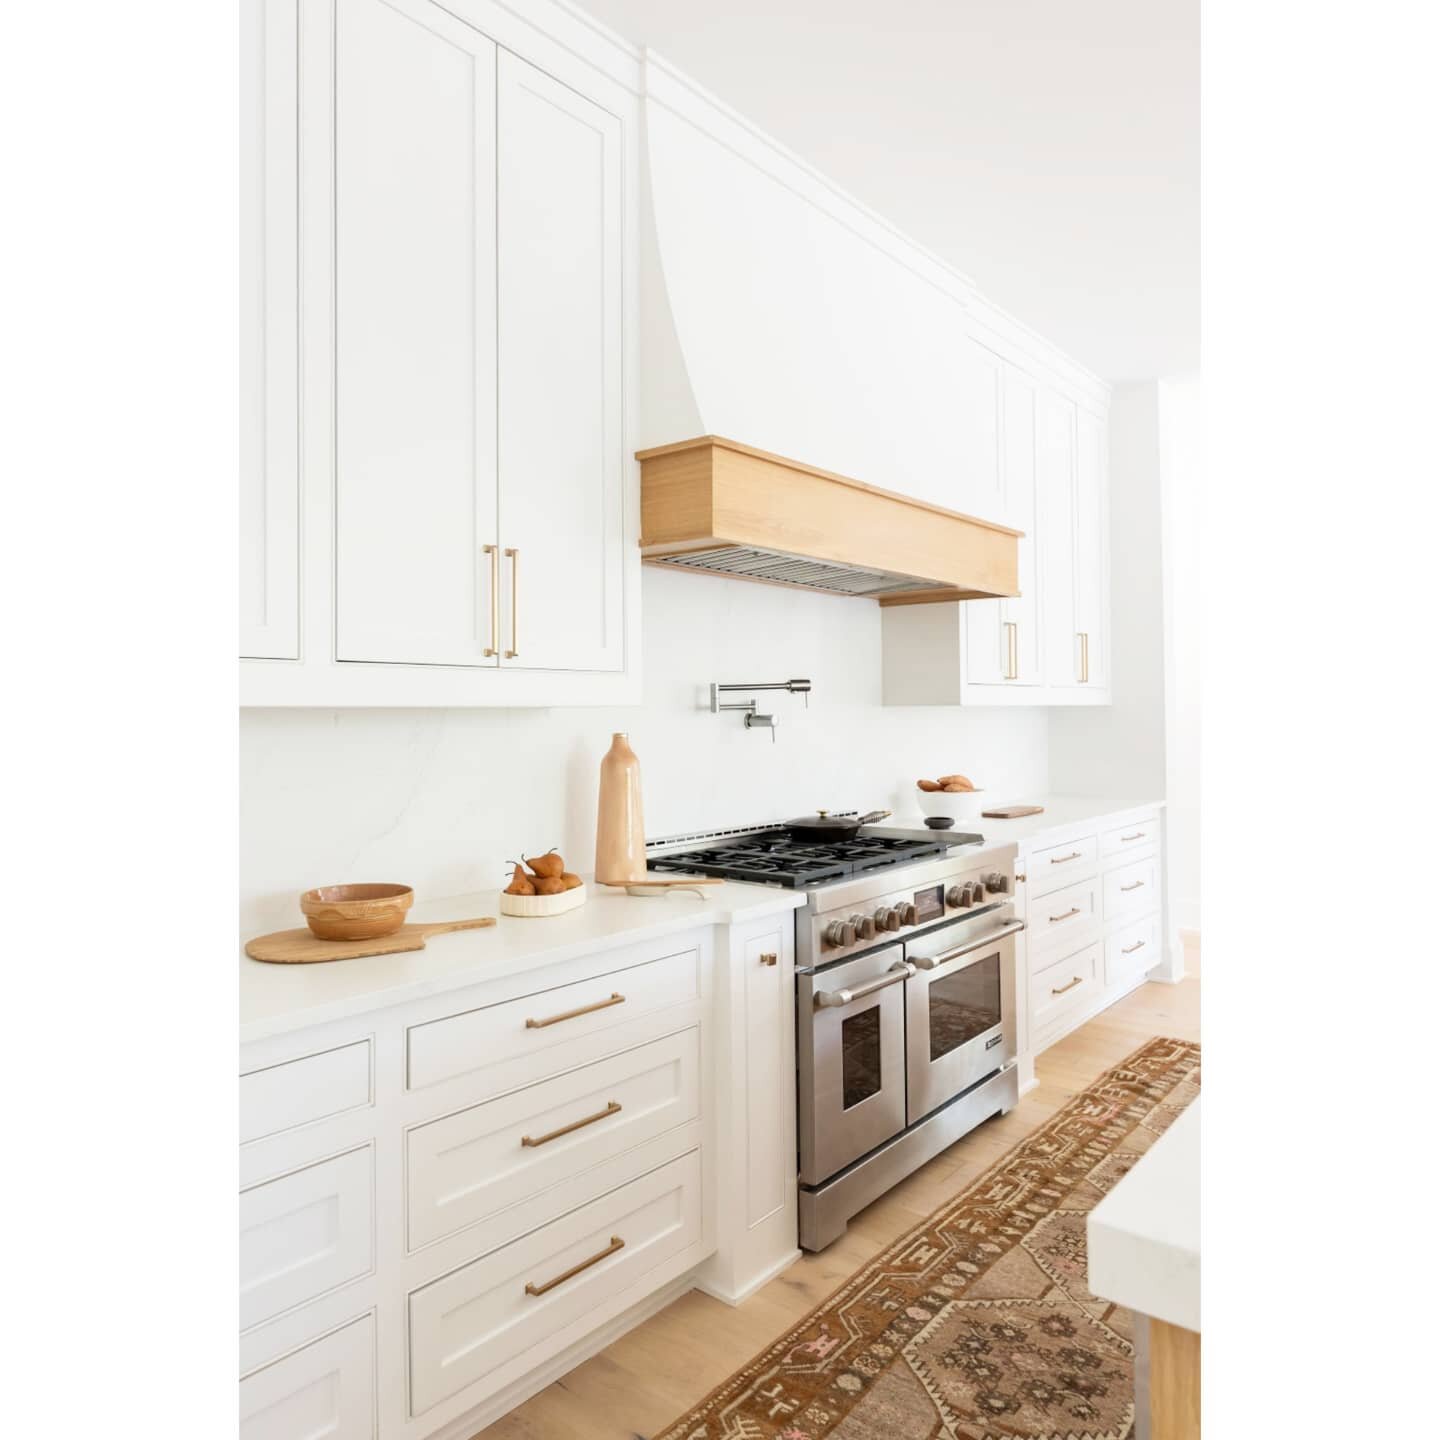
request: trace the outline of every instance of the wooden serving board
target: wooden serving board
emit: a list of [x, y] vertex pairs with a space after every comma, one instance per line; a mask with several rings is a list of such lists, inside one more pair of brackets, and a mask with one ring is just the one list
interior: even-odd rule
[[1045, 807], [1036, 805], [1016, 805], [982, 810], [981, 815], [986, 818], [1013, 819], [1043, 813]]
[[608, 888], [692, 888], [698, 886], [714, 886], [724, 884], [723, 878], [691, 876], [664, 876], [648, 876], [641, 880], [613, 882], [600, 882]]
[[245, 951], [252, 959], [274, 963], [305, 963], [340, 960], [421, 950], [430, 936], [457, 931], [490, 927], [496, 924], [495, 917], [481, 917], [454, 921], [405, 925], [390, 935], [366, 940], [332, 941], [318, 939], [306, 928], [291, 929], [258, 937], [246, 943]]

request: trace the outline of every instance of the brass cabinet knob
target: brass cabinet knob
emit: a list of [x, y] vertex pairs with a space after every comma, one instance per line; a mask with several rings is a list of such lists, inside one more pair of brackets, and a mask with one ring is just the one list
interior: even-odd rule
[[772, 967], [776, 966], [778, 962], [778, 954], [769, 952], [760, 954], [760, 963], [765, 966]]

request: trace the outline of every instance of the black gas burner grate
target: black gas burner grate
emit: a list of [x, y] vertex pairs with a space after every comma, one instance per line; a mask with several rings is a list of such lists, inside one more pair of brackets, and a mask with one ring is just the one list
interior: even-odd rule
[[650, 869], [670, 873], [698, 873], [719, 878], [768, 883], [796, 889], [946, 853], [949, 843], [864, 835], [831, 842], [804, 842], [793, 839], [786, 830], [748, 836], [731, 844], [669, 853], [651, 858]]

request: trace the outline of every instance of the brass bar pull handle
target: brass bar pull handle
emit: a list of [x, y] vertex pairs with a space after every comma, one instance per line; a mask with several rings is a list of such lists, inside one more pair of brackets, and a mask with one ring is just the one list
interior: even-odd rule
[[518, 548], [506, 548], [504, 553], [511, 561], [511, 647], [505, 653], [505, 658], [517, 658], [518, 652]]
[[1120, 837], [1122, 843], [1130, 842], [1138, 839], [1145, 838], [1146, 832], [1141, 831], [1126, 835]]
[[1083, 857], [1081, 851], [1075, 851], [1063, 857], [1051, 857], [1049, 863], [1053, 864], [1066, 863], [1075, 859]]
[[1082, 977], [1076, 976], [1064, 986], [1057, 988], [1052, 987], [1051, 992], [1052, 996], [1061, 995], [1083, 983]]
[[1005, 680], [1014, 680], [1018, 678], [1018, 622], [1003, 622], [1007, 635], [1007, 651]]
[[1088, 632], [1081, 632], [1079, 637], [1081, 642], [1081, 683], [1088, 683], [1090, 679], [1090, 674], [1088, 644]]
[[1122, 893], [1127, 893], [1144, 887], [1145, 882], [1142, 880], [1129, 885], [1123, 885], [1119, 887]]
[[621, 1112], [623, 1107], [617, 1102], [611, 1100], [603, 1110], [537, 1137], [523, 1136], [521, 1142], [522, 1147], [536, 1148], [563, 1136]]
[[499, 546], [487, 544], [482, 547], [482, 553], [490, 555], [490, 644], [483, 651], [483, 655], [488, 658], [497, 655], [499, 651]]
[[609, 998], [543, 1019], [526, 1018], [525, 1029], [539, 1029], [586, 1015], [624, 1002], [626, 997], [614, 991]]
[[604, 1249], [548, 1281], [538, 1285], [533, 1282], [528, 1282], [525, 1287], [525, 1293], [532, 1296], [540, 1296], [614, 1254], [624, 1247], [625, 1241], [617, 1236], [612, 1236], [609, 1245]]
[[1129, 954], [1137, 951], [1145, 946], [1146, 941], [1142, 940], [1129, 947], [1122, 947], [1121, 954]]
[[1062, 914], [1049, 917], [1049, 923], [1057, 923], [1068, 919], [1081, 913], [1080, 907], [1073, 907]]
[[773, 967], [778, 964], [778, 953], [765, 952], [759, 956], [761, 966]]

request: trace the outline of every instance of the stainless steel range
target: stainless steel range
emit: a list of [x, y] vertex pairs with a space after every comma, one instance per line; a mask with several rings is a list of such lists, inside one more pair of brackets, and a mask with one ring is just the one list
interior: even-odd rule
[[985, 1119], [1017, 1104], [1014, 936], [1024, 925], [1013, 917], [1015, 845], [984, 847], [982, 836], [962, 834], [922, 839], [863, 831], [852, 840], [798, 844], [783, 830], [761, 830], [720, 837], [704, 848], [668, 850], [651, 858], [652, 870], [700, 873], [806, 890], [806, 905], [796, 912], [797, 1074], [801, 1246], [820, 1250], [843, 1233], [851, 1216]]

